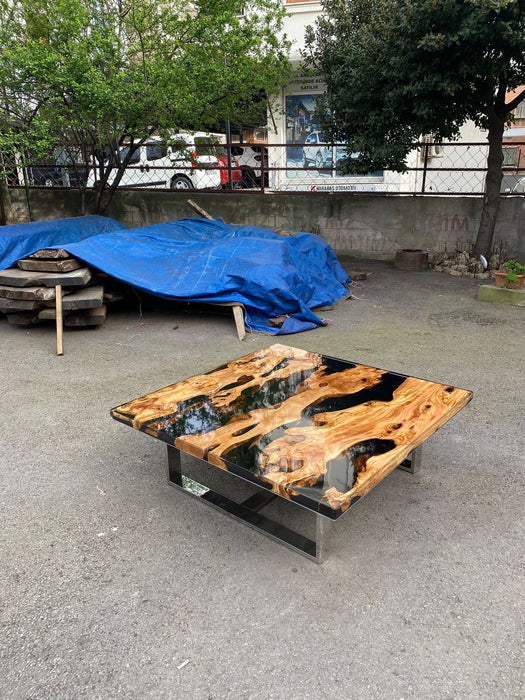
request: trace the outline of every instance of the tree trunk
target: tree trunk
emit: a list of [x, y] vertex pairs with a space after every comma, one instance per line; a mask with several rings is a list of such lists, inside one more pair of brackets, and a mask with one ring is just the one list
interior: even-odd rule
[[96, 200], [95, 213], [99, 215], [106, 216], [107, 214], [107, 210], [113, 198], [116, 188], [112, 186], [106, 186], [102, 191], [98, 191], [96, 196]]
[[[125, 168], [128, 163], [126, 162], [116, 167], [109, 164], [102, 170], [102, 175], [98, 183], [95, 200], [95, 213], [99, 215], [105, 216], [108, 208], [113, 198], [124, 173]], [[110, 176], [112, 172], [116, 172], [112, 183], [108, 184]]]
[[5, 165], [3, 152], [0, 149], [0, 225], [10, 225], [16, 223], [16, 215], [11, 201], [10, 194], [7, 182], [7, 175]]
[[492, 250], [496, 220], [501, 199], [500, 194], [503, 173], [502, 169], [503, 159], [503, 153], [502, 140], [505, 123], [505, 119], [493, 113], [489, 117], [489, 126], [488, 139], [489, 149], [487, 163], [487, 171], [482, 213], [476, 240], [473, 249], [473, 255], [478, 256], [482, 254], [488, 258]]
[[10, 225], [16, 223], [16, 216], [12, 204], [6, 179], [0, 171], [0, 225]]

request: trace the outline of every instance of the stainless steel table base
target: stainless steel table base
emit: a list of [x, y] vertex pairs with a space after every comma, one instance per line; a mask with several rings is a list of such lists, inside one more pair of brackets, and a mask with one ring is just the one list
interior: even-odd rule
[[324, 516], [299, 506], [303, 511], [316, 519], [316, 535], [314, 541], [279, 523], [266, 517], [259, 512], [266, 505], [276, 497], [274, 493], [256, 486], [260, 490], [241, 503], [237, 503], [188, 477], [182, 473], [181, 454], [179, 450], [171, 445], [167, 445], [168, 461], [168, 476], [170, 484], [203, 501], [218, 510], [224, 512], [256, 530], [320, 564], [328, 555], [328, 545], [333, 525], [333, 521]]
[[408, 472], [414, 474], [420, 469], [421, 465], [422, 445], [411, 452], [409, 455], [398, 467], [400, 469]]

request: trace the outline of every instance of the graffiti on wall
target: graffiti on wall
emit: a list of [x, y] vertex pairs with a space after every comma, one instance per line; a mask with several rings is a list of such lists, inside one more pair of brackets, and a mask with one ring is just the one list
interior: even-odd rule
[[[318, 232], [336, 251], [355, 250], [366, 252], [392, 253], [404, 246], [396, 238], [396, 232], [390, 231], [386, 232], [371, 228], [367, 223], [348, 218], [320, 217], [318, 221]], [[420, 237], [413, 233], [411, 238], [419, 238], [417, 246], [440, 251], [453, 249], [466, 250], [472, 242], [472, 232], [475, 227], [471, 218], [455, 212], [445, 214], [438, 221], [434, 220], [434, 224], [429, 220], [420, 223], [415, 219], [405, 222], [412, 231], [420, 229]], [[399, 235], [401, 241], [405, 238], [404, 233]]]
[[475, 233], [476, 224], [471, 218], [457, 213], [446, 214], [442, 217], [441, 234], [446, 234], [441, 236], [432, 247], [436, 250], [442, 252], [454, 250], [461, 251], [467, 250], [472, 244]]
[[452, 216], [446, 215], [443, 218], [443, 230], [446, 232], [454, 232], [456, 231], [469, 233], [469, 217], [466, 216], [460, 217], [457, 213]]
[[[364, 253], [373, 253], [390, 254], [403, 247], [420, 247], [438, 252], [468, 249], [475, 235], [476, 223], [473, 218], [452, 212], [424, 218], [413, 216], [400, 219], [396, 217], [392, 221], [393, 230], [383, 231], [372, 227], [368, 221], [346, 217], [318, 217], [315, 227], [311, 222], [297, 221], [297, 212], [289, 216], [285, 216], [277, 212], [261, 212], [250, 216], [249, 223], [284, 231], [314, 231], [330, 244], [336, 252], [358, 251]], [[407, 232], [411, 233], [407, 240]]]
[[348, 218], [337, 218], [319, 217], [318, 222], [318, 232], [336, 251], [355, 250], [370, 252], [393, 252], [399, 248], [398, 244], [383, 233], [355, 220]]

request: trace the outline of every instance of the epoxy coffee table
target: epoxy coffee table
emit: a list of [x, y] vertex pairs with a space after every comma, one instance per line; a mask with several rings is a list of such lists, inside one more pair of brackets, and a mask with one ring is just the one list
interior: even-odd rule
[[[413, 472], [417, 469], [421, 444], [470, 401], [473, 394], [469, 391], [278, 344], [274, 344], [223, 365], [213, 370], [176, 383], [112, 409], [112, 417], [167, 443], [169, 480], [172, 485], [179, 487], [318, 562], [325, 556], [328, 526], [342, 515], [397, 466]], [[181, 452], [193, 456], [255, 485], [256, 493], [240, 504], [184, 476], [181, 467]], [[297, 504], [315, 515], [316, 539], [309, 539], [259, 512], [275, 497]]]

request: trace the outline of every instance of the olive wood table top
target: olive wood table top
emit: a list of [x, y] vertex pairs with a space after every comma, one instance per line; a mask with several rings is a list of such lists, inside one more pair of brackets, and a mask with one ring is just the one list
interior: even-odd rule
[[112, 417], [178, 448], [182, 452], [197, 457], [332, 519], [336, 519], [401, 463], [430, 436], [470, 401], [473, 395], [470, 391], [278, 344], [273, 344], [207, 372], [176, 383], [112, 409]]

